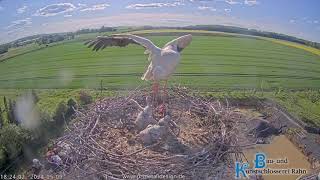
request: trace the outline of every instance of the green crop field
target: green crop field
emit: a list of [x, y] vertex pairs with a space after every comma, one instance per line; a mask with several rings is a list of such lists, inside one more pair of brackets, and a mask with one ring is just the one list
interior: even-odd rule
[[[192, 44], [184, 50], [180, 64], [174, 76], [170, 81], [171, 84], [181, 84], [207, 92], [216, 97], [246, 98], [250, 97], [267, 98], [274, 100], [286, 108], [289, 112], [303, 120], [320, 126], [320, 58], [319, 54], [320, 50], [289, 42], [271, 39], [239, 35], [200, 31], [188, 31], [194, 34]], [[46, 111], [53, 113], [57, 104], [61, 101], [65, 101], [69, 98], [76, 98], [80, 89], [100, 88], [101, 80], [104, 89], [108, 89], [102, 93], [111, 95], [116, 89], [132, 89], [140, 85], [148, 85], [140, 79], [147, 66], [147, 57], [143, 55], [144, 49], [138, 46], [130, 46], [126, 48], [111, 48], [98, 52], [93, 52], [83, 44], [85, 40], [94, 38], [98, 33], [80, 35], [74, 40], [52, 44], [47, 47], [32, 45], [12, 50], [0, 57], [0, 95], [15, 99], [27, 89], [37, 89], [41, 100], [38, 105]], [[164, 30], [152, 35], [153, 31], [136, 31], [137, 34], [149, 34], [148, 37], [161, 47], [168, 41], [176, 37], [169, 33], [181, 33], [181, 31]], [[89, 91], [95, 97], [99, 97], [100, 91]], [[0, 100], [0, 107], [4, 105]]]
[[[192, 44], [183, 51], [181, 62], [171, 82], [176, 84], [180, 83], [192, 87], [207, 89], [251, 89], [255, 88], [272, 89], [282, 88], [291, 89], [320, 88], [320, 57], [304, 50], [272, 42], [272, 41], [241, 37], [227, 37], [214, 35], [212, 36], [194, 36]], [[145, 84], [140, 78], [146, 67], [147, 63], [146, 57], [143, 53], [143, 48], [136, 46], [130, 46], [126, 48], [111, 48], [98, 52], [93, 52], [83, 45], [83, 40], [79, 40], [64, 43], [23, 54], [9, 59], [0, 63], [0, 89], [13, 88], [32, 89], [47, 88], [92, 88], [99, 87], [102, 79], [104, 88], [119, 89], [136, 87], [140, 84]], [[174, 36], [147, 36], [151, 39], [158, 45], [162, 46], [168, 41], [176, 37]]]

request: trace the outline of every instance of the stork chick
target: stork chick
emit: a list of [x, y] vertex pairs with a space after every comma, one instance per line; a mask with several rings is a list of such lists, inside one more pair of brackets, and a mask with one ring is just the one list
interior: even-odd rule
[[[160, 141], [161, 140], [165, 140], [170, 136], [175, 136], [172, 132], [170, 127], [170, 123], [172, 126], [172, 122], [170, 116], [166, 115], [165, 117], [160, 120], [159, 120], [158, 124], [152, 125], [148, 125], [147, 128], [142, 131], [138, 134], [138, 139], [142, 144], [147, 145], [151, 145]], [[174, 123], [176, 127], [177, 127], [175, 123]]]
[[147, 96], [146, 99], [146, 104], [147, 104], [144, 108], [139, 105], [136, 101], [132, 100], [134, 102], [138, 105], [139, 109], [143, 110], [138, 114], [138, 115], [134, 123], [135, 123], [136, 128], [137, 132], [139, 132], [146, 128], [148, 125], [152, 124], [152, 125], [157, 123], [157, 121], [153, 118], [152, 113], [152, 100], [150, 96]]

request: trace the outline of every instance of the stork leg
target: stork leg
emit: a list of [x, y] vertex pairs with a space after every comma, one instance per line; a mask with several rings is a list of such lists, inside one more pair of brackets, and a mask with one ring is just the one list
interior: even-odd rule
[[160, 111], [163, 117], [166, 115], [166, 103], [165, 105], [168, 96], [167, 87], [167, 81], [166, 79], [163, 89], [163, 94], [164, 92], [162, 99], [163, 97], [162, 102], [162, 104], [160, 108]]
[[154, 101], [155, 100], [157, 99], [157, 96], [159, 92], [159, 82], [154, 82], [152, 86], [152, 92]]
[[167, 84], [167, 80], [165, 80], [165, 83], [163, 89], [164, 94], [163, 99], [163, 103], [165, 103], [165, 101], [166, 101], [168, 97]]

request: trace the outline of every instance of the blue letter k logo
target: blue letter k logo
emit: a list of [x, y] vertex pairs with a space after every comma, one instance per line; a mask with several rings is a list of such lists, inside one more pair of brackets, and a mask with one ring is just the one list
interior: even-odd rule
[[[242, 173], [243, 177], [247, 177], [246, 171], [244, 171], [248, 168], [249, 164], [247, 163], [243, 163], [243, 164], [238, 162], [237, 161], [235, 165], [236, 165], [235, 169], [236, 173], [236, 177], [237, 179], [240, 178], [240, 173]], [[240, 165], [242, 164], [242, 166]]]

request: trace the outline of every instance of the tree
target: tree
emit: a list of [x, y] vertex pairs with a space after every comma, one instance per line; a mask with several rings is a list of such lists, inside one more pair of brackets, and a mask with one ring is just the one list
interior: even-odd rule
[[65, 103], [66, 102], [61, 101], [58, 105], [54, 114], [53, 118], [55, 121], [57, 125], [58, 126], [62, 126], [64, 124], [65, 120], [65, 116], [68, 108], [67, 107]]
[[4, 53], [8, 52], [9, 47], [7, 46], [1, 45], [0, 48], [0, 54], [4, 54]]
[[0, 129], [0, 147], [3, 147], [10, 159], [14, 159], [16, 157], [20, 154], [21, 154], [23, 149], [23, 145], [27, 143], [30, 138], [30, 136], [28, 132], [23, 129], [19, 126], [13, 124], [9, 124]]
[[5, 96], [4, 96], [3, 100], [4, 102], [5, 110], [7, 117], [8, 122], [14, 124], [18, 125], [19, 123], [19, 122], [16, 117], [15, 114], [14, 110], [15, 111], [16, 104], [15, 101], [14, 101], [10, 99], [9, 100], [8, 102]]
[[0, 109], [0, 130], [4, 125], [4, 120], [2, 114], [4, 111], [5, 110], [2, 110], [1, 106]]
[[7, 114], [7, 118], [9, 122], [10, 123], [18, 125], [19, 123], [19, 122], [15, 114], [16, 102], [13, 100], [9, 99], [8, 109]]
[[77, 104], [75, 100], [71, 98], [70, 98], [67, 103], [68, 108], [66, 114], [66, 119], [69, 119], [75, 112], [74, 108], [75, 109], [77, 105]]

